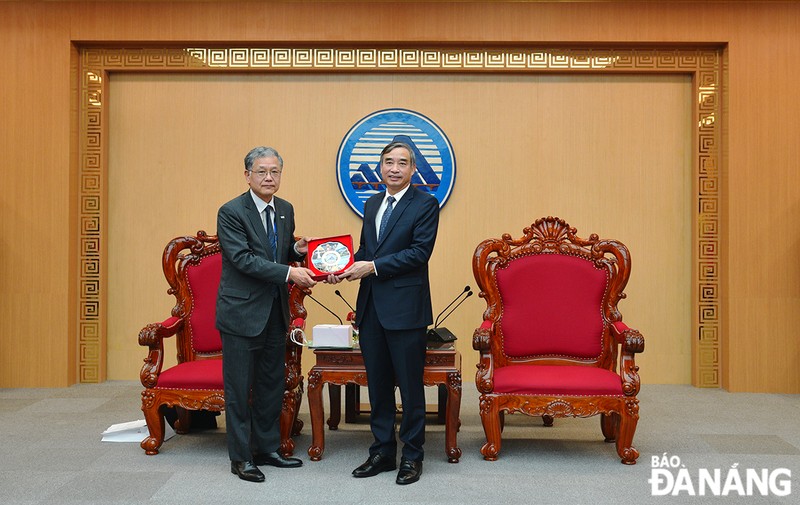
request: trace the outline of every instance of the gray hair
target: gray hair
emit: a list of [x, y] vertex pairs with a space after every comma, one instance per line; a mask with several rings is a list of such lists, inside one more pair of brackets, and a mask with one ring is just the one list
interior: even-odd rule
[[252, 149], [244, 158], [245, 171], [251, 171], [253, 164], [257, 159], [267, 157], [276, 157], [282, 170], [283, 166], [283, 160], [279, 153], [275, 149], [270, 147], [261, 146]]
[[384, 155], [398, 148], [404, 148], [408, 151], [410, 159], [410, 163], [412, 166], [416, 166], [415, 157], [414, 151], [411, 148], [407, 143], [395, 141], [387, 145], [382, 151], [380, 157], [380, 162], [382, 165]]

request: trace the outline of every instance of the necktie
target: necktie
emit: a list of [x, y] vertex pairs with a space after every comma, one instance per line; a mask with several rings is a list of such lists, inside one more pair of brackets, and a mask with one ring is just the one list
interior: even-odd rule
[[389, 196], [387, 200], [387, 206], [382, 216], [379, 229], [378, 239], [380, 240], [383, 236], [393, 209], [393, 203], [395, 202], [395, 198], [393, 196]]
[[277, 235], [273, 220], [273, 210], [271, 206], [269, 206], [264, 210], [265, 216], [265, 224], [267, 233], [268, 241], [270, 245], [273, 257], [273, 261], [277, 261]]

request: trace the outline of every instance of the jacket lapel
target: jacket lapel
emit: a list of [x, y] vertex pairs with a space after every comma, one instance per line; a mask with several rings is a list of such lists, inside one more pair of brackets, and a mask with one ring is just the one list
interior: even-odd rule
[[245, 208], [247, 217], [264, 247], [265, 250], [268, 257], [272, 255], [266, 230], [260, 214], [255, 204], [252, 199], [251, 195], [248, 192], [243, 195], [243, 205]]
[[364, 223], [365, 242], [369, 244], [374, 244], [377, 246], [378, 241], [375, 223], [377, 213], [380, 206], [385, 195], [385, 193], [380, 193], [380, 198], [373, 197], [369, 200], [366, 203], [364, 211]]
[[273, 196], [276, 214], [275, 215], [275, 224], [277, 232], [277, 253], [279, 257], [282, 256], [282, 251], [287, 248], [288, 243], [292, 242], [288, 236], [289, 232], [286, 217], [286, 208], [283, 201], [274, 196]]
[[404, 196], [400, 201], [396, 203], [391, 214], [382, 238], [378, 242], [378, 248], [383, 243], [390, 234], [395, 224], [407, 207], [411, 204], [415, 194], [415, 190], [413, 186], [408, 188], [408, 190]]

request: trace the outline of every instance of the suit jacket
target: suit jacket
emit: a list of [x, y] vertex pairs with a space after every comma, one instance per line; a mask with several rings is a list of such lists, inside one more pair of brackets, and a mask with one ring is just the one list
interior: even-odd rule
[[276, 212], [275, 221], [278, 237], [277, 249], [278, 257], [276, 261], [268, 244], [267, 234], [260, 215], [249, 191], [223, 205], [219, 210], [217, 220], [217, 232], [222, 252], [222, 273], [218, 293], [216, 309], [216, 328], [222, 332], [244, 336], [258, 336], [266, 326], [275, 296], [280, 297], [283, 318], [287, 329], [289, 324], [289, 315], [287, 279], [289, 261], [301, 261], [303, 257], [294, 252], [294, 232], [295, 228], [293, 207], [290, 203], [273, 195]]
[[360, 326], [368, 298], [372, 297], [381, 325], [388, 330], [402, 330], [428, 327], [433, 321], [429, 280], [428, 265], [434, 246], [438, 228], [439, 206], [435, 197], [412, 186], [394, 208], [381, 241], [378, 240], [375, 224], [376, 216], [385, 195], [385, 191], [372, 196], [366, 202], [359, 249], [355, 254], [355, 261], [374, 261], [378, 275], [369, 275], [361, 280], [357, 301], [356, 324]]

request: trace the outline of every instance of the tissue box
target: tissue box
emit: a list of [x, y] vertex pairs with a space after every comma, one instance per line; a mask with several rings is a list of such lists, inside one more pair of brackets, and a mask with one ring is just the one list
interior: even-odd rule
[[312, 341], [310, 347], [315, 348], [337, 348], [341, 349], [348, 348], [353, 348], [353, 327], [350, 325], [342, 325], [323, 324], [312, 327]]

